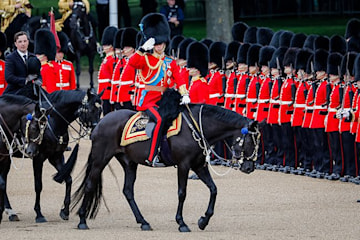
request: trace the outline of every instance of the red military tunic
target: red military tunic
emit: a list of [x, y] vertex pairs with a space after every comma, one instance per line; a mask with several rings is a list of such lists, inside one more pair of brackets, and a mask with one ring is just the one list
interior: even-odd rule
[[257, 89], [257, 84], [260, 84], [261, 87], [261, 84], [262, 80], [260, 76], [252, 76], [247, 90], [246, 97], [246, 117], [250, 119], [254, 119], [254, 114], [256, 113], [258, 104], [257, 103], [257, 92], [256, 87]]
[[103, 60], [100, 67], [98, 74], [98, 94], [102, 92], [104, 89], [104, 92], [101, 98], [101, 99], [106, 100], [110, 100], [111, 86], [111, 79], [112, 77], [115, 60], [113, 52], [109, 52]]
[[246, 102], [246, 80], [248, 77], [249, 76], [245, 73], [241, 73], [241, 74], [239, 77], [238, 85], [237, 85], [235, 97], [235, 111], [240, 114], [244, 116], [245, 116]]
[[141, 93], [139, 101], [137, 105], [137, 110], [143, 111], [151, 107], [157, 107], [156, 103], [161, 99], [162, 93], [167, 87], [173, 83], [179, 88], [181, 87], [186, 89], [185, 79], [180, 78], [178, 68], [175, 61], [169, 57], [165, 56], [159, 56], [155, 54], [145, 53], [138, 51], [130, 58], [129, 63], [134, 69], [139, 69], [139, 74], [140, 82], [143, 82], [145, 85], [145, 89]]
[[325, 119], [325, 132], [335, 132], [339, 131], [339, 119], [336, 118], [336, 113], [338, 110], [341, 104], [340, 101], [340, 91], [339, 93], [340, 88], [340, 84], [338, 83], [332, 85], [332, 91], [330, 97], [330, 101], [328, 109], [328, 113]]
[[288, 77], [287, 77], [281, 87], [280, 98], [279, 97], [280, 101], [279, 120], [279, 124], [292, 122], [291, 121], [291, 117], [293, 113], [294, 109], [292, 97], [292, 86], [294, 83], [296, 88], [296, 83], [292, 78]]
[[41, 75], [43, 83], [42, 84], [43, 88], [48, 92], [51, 93], [57, 90], [56, 84], [60, 78], [59, 75], [59, 65], [57, 65], [55, 61], [50, 61], [46, 62], [42, 62], [41, 65]]
[[209, 101], [209, 94], [208, 85], [206, 79], [205, 79], [201, 77], [192, 77], [189, 89], [189, 96], [191, 100], [191, 103], [205, 104], [206, 103]]
[[325, 117], [327, 114], [327, 109], [326, 102], [327, 104], [326, 93], [326, 87], [328, 83], [326, 80], [322, 80], [319, 84], [315, 95], [314, 108], [309, 128], [325, 128]]
[[5, 80], [5, 62], [4, 60], [0, 60], [0, 96], [2, 95], [4, 91], [7, 86], [7, 82]]
[[115, 65], [112, 76], [111, 81], [110, 101], [110, 102], [115, 103], [113, 102], [118, 102], [118, 93], [120, 85], [120, 76], [123, 70], [123, 58], [119, 59], [118, 57], [115, 61]]
[[213, 105], [217, 105], [222, 106], [224, 102], [223, 82], [224, 73], [221, 71], [212, 71], [212, 74], [208, 83], [209, 89], [209, 104]]
[[358, 90], [355, 98], [356, 100], [356, 107], [354, 112], [354, 116], [353, 127], [356, 128], [356, 133], [355, 142], [360, 143], [360, 126], [359, 122], [360, 112], [360, 97], [359, 90]]
[[270, 91], [271, 91], [269, 83], [272, 81], [270, 77], [266, 77], [264, 81], [261, 84], [259, 92], [258, 101], [258, 108], [257, 113], [255, 119], [256, 121], [260, 122], [267, 119], [269, 110], [270, 96]]
[[[351, 124], [350, 132], [353, 134], [355, 134], [357, 133], [358, 125], [359, 121], [358, 123], [359, 107], [359, 100], [360, 95], [359, 93], [359, 89], [356, 89], [354, 96], [352, 107], [354, 114], [355, 117], [354, 118], [352, 123]], [[356, 116], [357, 113], [357, 118]]]
[[54, 64], [55, 70], [56, 68], [59, 72], [57, 81], [55, 84], [56, 90], [72, 90], [76, 89], [76, 77], [74, 67], [71, 61], [63, 60], [58, 62], [53, 62]]
[[129, 64], [129, 58], [125, 58], [123, 62], [124, 66], [120, 78], [119, 88], [118, 89], [116, 102], [122, 103], [126, 102], [131, 101], [132, 95], [131, 93], [134, 91], [134, 86], [136, 74], [136, 69], [130, 65]]
[[134, 92], [133, 105], [136, 106], [139, 104], [140, 100], [141, 94], [145, 87], [145, 84], [140, 80], [139, 76], [138, 71], [136, 71], [135, 82], [135, 88]]
[[314, 87], [315, 87], [317, 83], [311, 83], [309, 89], [308, 94], [306, 100], [306, 104], [304, 118], [302, 125], [303, 128], [309, 128], [310, 126], [311, 121], [313, 113], [314, 107], [314, 91], [315, 91]]
[[237, 85], [234, 84], [237, 84], [237, 80], [236, 71], [232, 71], [228, 78], [227, 77], [225, 96], [224, 106], [226, 109], [233, 110], [234, 110], [235, 94], [235, 90], [237, 90], [233, 87]]
[[305, 95], [308, 91], [310, 87], [308, 83], [304, 81], [299, 83], [296, 93], [295, 98], [294, 108], [294, 112], [292, 116], [291, 121], [293, 127], [298, 126], [302, 126], [303, 120], [304, 120], [306, 103], [306, 96]]
[[[189, 89], [189, 82], [190, 84], [189, 77], [189, 70], [185, 67], [178, 67], [179, 73], [180, 78], [181, 78], [185, 81], [186, 85], [186, 89]], [[170, 87], [172, 87], [171, 85]]]
[[272, 81], [274, 81], [273, 86], [271, 90], [270, 98], [269, 111], [267, 119], [267, 123], [270, 124], [279, 124], [278, 120], [279, 116], [280, 102], [279, 98], [280, 94], [278, 89], [279, 87], [279, 83], [277, 79], [273, 79]]
[[[352, 84], [347, 84], [344, 89], [344, 93], [343, 106], [342, 106], [344, 110], [350, 110], [351, 104], [352, 104], [350, 99], [349, 92], [351, 91], [355, 92], [356, 90]], [[345, 119], [341, 119], [339, 126], [339, 129], [340, 133], [348, 131], [350, 131], [350, 122]]]

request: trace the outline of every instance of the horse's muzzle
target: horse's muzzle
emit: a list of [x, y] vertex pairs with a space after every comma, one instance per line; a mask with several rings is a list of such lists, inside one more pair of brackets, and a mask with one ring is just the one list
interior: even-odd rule
[[251, 160], [244, 160], [242, 164], [241, 165], [240, 170], [245, 173], [248, 174], [249, 174], [255, 170], [255, 162]]

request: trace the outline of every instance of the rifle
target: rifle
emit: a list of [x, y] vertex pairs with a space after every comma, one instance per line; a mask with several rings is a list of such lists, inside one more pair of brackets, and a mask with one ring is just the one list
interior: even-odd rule
[[[256, 84], [256, 98], [258, 98], [259, 94], [260, 86], [259, 77], [260, 73], [258, 70], [256, 74], [257, 79]], [[257, 63], [255, 63], [256, 68], [258, 69]]]
[[343, 77], [341, 73], [340, 66], [338, 66], [338, 72], [340, 80], [339, 91], [339, 101], [341, 105], [340, 104], [339, 109], [343, 110], [344, 102], [343, 104], [344, 94], [344, 88], [343, 81], [344, 81]]
[[290, 64], [291, 74], [290, 73], [292, 81], [291, 88], [291, 97], [292, 103], [288, 105], [290, 106], [294, 104], [296, 95], [296, 86], [294, 82], [293, 68], [292, 64]]
[[280, 59], [276, 58], [277, 68], [279, 72], [279, 75], [277, 79], [278, 87], [278, 95], [277, 100], [280, 96], [281, 89], [282, 83], [282, 73], [280, 65], [279, 60]]
[[270, 66], [270, 62], [268, 61], [269, 75], [270, 80], [268, 84], [269, 84], [269, 90], [271, 93], [273, 85], [271, 70]]
[[315, 100], [316, 91], [317, 89], [316, 76], [316, 72], [315, 72], [313, 63], [311, 60], [311, 70], [312, 74], [313, 82], [311, 83], [313, 91], [313, 99], [309, 104], [309, 105], [313, 105]]
[[237, 89], [238, 79], [236, 75], [236, 71], [235, 64], [234, 65], [234, 76], [233, 81], [234, 87], [233, 85], [234, 89], [234, 99], [235, 97], [236, 91]]
[[[246, 83], [245, 88], [245, 93], [246, 95], [247, 91], [250, 81], [250, 79], [249, 74], [250, 76], [249, 71], [249, 67], [250, 67], [248, 64], [247, 73], [246, 71], [247, 77], [245, 81], [245, 85]], [[244, 99], [243, 97], [242, 101]], [[246, 96], [245, 97], [246, 99]]]

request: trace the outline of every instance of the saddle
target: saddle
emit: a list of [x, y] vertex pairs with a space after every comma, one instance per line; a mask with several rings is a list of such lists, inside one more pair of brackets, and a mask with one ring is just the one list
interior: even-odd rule
[[[148, 115], [144, 112], [138, 112], [132, 116], [127, 122], [123, 130], [121, 139], [120, 146], [124, 146], [141, 141], [145, 141], [151, 138], [151, 134], [155, 124], [150, 120]], [[177, 118], [173, 121], [172, 126], [170, 126], [165, 137], [166, 139], [176, 135], [180, 132], [182, 119], [181, 114], [179, 114]]]

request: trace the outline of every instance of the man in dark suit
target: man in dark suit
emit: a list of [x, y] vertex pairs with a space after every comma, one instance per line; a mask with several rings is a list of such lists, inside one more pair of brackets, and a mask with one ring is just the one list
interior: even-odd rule
[[28, 76], [27, 70], [27, 66], [26, 62], [29, 56], [34, 54], [28, 52], [29, 38], [26, 32], [20, 31], [14, 35], [14, 42], [16, 49], [5, 58], [5, 79], [8, 85], [3, 94], [7, 93], [16, 94], [17, 91], [23, 87], [24, 87], [27, 82], [32, 81], [31, 76]]

